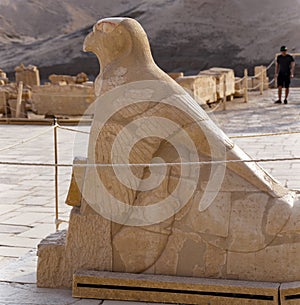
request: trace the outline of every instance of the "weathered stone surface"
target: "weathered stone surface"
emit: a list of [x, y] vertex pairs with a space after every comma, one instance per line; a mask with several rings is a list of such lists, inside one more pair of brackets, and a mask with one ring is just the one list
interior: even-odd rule
[[258, 251], [254, 251], [249, 253], [240, 253], [228, 252], [227, 261], [227, 270], [228, 278], [262, 281], [274, 281], [283, 282], [296, 281], [299, 277], [300, 268], [296, 258], [300, 250], [300, 242], [296, 243], [290, 242], [274, 246], [271, 244]]
[[39, 71], [36, 66], [34, 66], [30, 65], [26, 67], [22, 64], [21, 65], [15, 68], [15, 75], [16, 81], [18, 84], [21, 80], [22, 81], [24, 85], [33, 86], [39, 86], [40, 84], [40, 80]]
[[33, 88], [32, 99], [33, 104], [38, 114], [50, 114], [48, 113], [59, 115], [83, 115], [87, 109], [91, 104], [94, 100], [94, 91], [92, 86], [86, 85], [72, 84], [74, 85], [66, 85], [62, 86], [56, 85], [36, 86]]
[[239, 77], [235, 77], [235, 90], [234, 97], [240, 97], [244, 96], [244, 84], [243, 79]]
[[81, 166], [75, 166], [77, 165], [81, 165], [86, 164], [87, 160], [84, 158], [80, 158], [76, 157], [74, 161], [74, 166], [72, 171], [72, 175], [69, 189], [66, 200], [66, 204], [72, 206], [79, 206], [81, 205], [81, 201], [82, 187], [84, 179], [85, 173], [85, 167]]
[[296, 282], [284, 283], [280, 285], [280, 304], [283, 305], [299, 305], [300, 303], [300, 297], [299, 299], [300, 291], [300, 281]]
[[54, 85], [58, 85], [64, 82], [66, 83], [64, 84], [80, 84], [84, 83], [88, 81], [88, 78], [86, 74], [82, 72], [82, 73], [77, 74], [76, 76], [64, 75], [59, 75], [53, 74], [49, 76], [49, 78], [50, 82]]
[[[9, 99], [8, 101], [8, 105], [10, 109], [11, 115], [12, 117], [16, 117], [17, 100], [13, 99]], [[22, 99], [20, 111], [20, 118], [27, 118], [26, 105], [26, 101]]]
[[75, 207], [71, 212], [68, 233], [63, 231], [50, 235], [39, 244], [38, 249], [38, 260], [37, 283], [38, 287], [71, 287], [73, 273], [77, 270], [81, 269], [112, 270], [112, 248], [110, 244], [111, 235], [110, 232], [110, 223], [98, 215], [83, 216], [79, 214], [79, 209]]
[[210, 68], [211, 71], [218, 72], [224, 74], [225, 80], [224, 79], [225, 93], [226, 97], [231, 96], [234, 94], [235, 90], [235, 77], [234, 70], [232, 69], [216, 67]]
[[5, 114], [7, 111], [7, 96], [6, 92], [2, 91], [0, 91], [0, 113], [1, 113]]
[[196, 76], [186, 76], [177, 78], [176, 80], [182, 87], [186, 89], [189, 94], [201, 105], [201, 104], [212, 103], [216, 101], [217, 99], [217, 91], [215, 78], [213, 76], [205, 75], [200, 75]]
[[215, 79], [216, 87], [217, 100], [223, 99], [225, 96], [225, 74], [219, 71], [205, 70], [199, 72], [199, 75], [204, 75], [212, 77]]

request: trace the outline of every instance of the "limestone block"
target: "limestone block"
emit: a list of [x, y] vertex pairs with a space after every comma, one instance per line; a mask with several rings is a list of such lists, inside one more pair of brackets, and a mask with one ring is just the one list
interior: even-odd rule
[[0, 91], [0, 113], [5, 114], [7, 111], [7, 93], [4, 91]]
[[[79, 269], [112, 270], [112, 256], [111, 233], [111, 223], [100, 215], [92, 214], [86, 216], [82, 216], [78, 208], [74, 207], [70, 215], [69, 227], [66, 239], [65, 248], [65, 256], [70, 269], [66, 265], [65, 270], [69, 275], [68, 281], [69, 279], [71, 281], [73, 273]], [[66, 283], [70, 284], [71, 282]]]
[[35, 108], [38, 114], [44, 114], [51, 113], [57, 115], [83, 115], [87, 109], [95, 99], [93, 87], [89, 86], [75, 84], [73, 85], [69, 85], [61, 86], [57, 85], [37, 86], [34, 87], [32, 93], [32, 101]]
[[244, 83], [242, 79], [243, 78], [238, 77], [235, 77], [235, 89], [234, 96], [236, 97], [240, 97], [244, 96]]
[[215, 67], [208, 69], [215, 72], [219, 72], [223, 74], [224, 74], [225, 80], [225, 94], [228, 98], [228, 96], [232, 96], [235, 92], [235, 77], [234, 70], [232, 69], [216, 67]]
[[8, 84], [9, 81], [7, 77], [5, 72], [4, 71], [0, 69], [0, 85], [3, 85]]
[[[255, 88], [256, 91], [259, 91], [260, 89], [259, 85], [261, 82], [262, 81], [258, 78], [253, 78], [252, 81], [252, 88]], [[267, 77], [268, 78], [264, 78], [263, 81], [264, 82], [263, 89], [266, 90], [269, 88], [269, 78]]]
[[[289, 214], [289, 219], [283, 227], [281, 231], [282, 234], [291, 234], [294, 232], [300, 232], [300, 200], [298, 200], [294, 202], [293, 209], [294, 212]], [[280, 211], [277, 216], [277, 217], [281, 217], [281, 215], [285, 215], [283, 211]], [[286, 217], [283, 218], [286, 219]]]
[[83, 216], [79, 214], [79, 210], [75, 207], [72, 211], [70, 216], [69, 227], [67, 234], [63, 231], [54, 234], [49, 236], [40, 243], [38, 247], [38, 256], [37, 283], [38, 287], [71, 287], [73, 274], [74, 272], [83, 268], [97, 270], [112, 270], [112, 249], [110, 241], [111, 236], [110, 223], [99, 215], [93, 215]]
[[246, 253], [232, 252], [228, 252], [227, 261], [227, 270], [228, 278], [259, 281], [287, 282], [298, 281], [300, 269], [297, 258], [300, 250], [300, 242], [296, 243], [290, 243], [287, 239], [287, 243], [272, 246], [272, 244], [258, 251]]
[[169, 72], [168, 74], [172, 79], [176, 80], [178, 78], [184, 77], [184, 73], [182, 72]]
[[225, 97], [225, 74], [219, 71], [205, 70], [199, 72], [199, 75], [204, 75], [212, 77], [214, 77], [216, 84], [216, 88], [217, 100], [222, 99]]
[[75, 158], [73, 163], [74, 165], [72, 169], [72, 173], [70, 185], [66, 200], [66, 204], [72, 206], [80, 206], [82, 197], [81, 196], [82, 192], [82, 188], [85, 174], [85, 167], [81, 166], [76, 166], [77, 164], [82, 165], [87, 163], [87, 159], [85, 158], [77, 158], [79, 157]]
[[268, 201], [268, 196], [261, 193], [253, 193], [248, 195], [236, 193], [232, 193], [232, 207], [230, 223], [229, 249], [232, 251], [239, 251], [243, 252], [250, 251], [257, 251], [265, 246], [266, 242], [264, 234], [264, 218]]
[[198, 192], [195, 196], [189, 213], [184, 220], [186, 226], [191, 228], [191, 231], [216, 236], [227, 237], [229, 233], [229, 227], [231, 208], [231, 192], [219, 192], [214, 200], [206, 210], [200, 212], [199, 207], [200, 200], [203, 195], [203, 192]]
[[257, 80], [258, 79], [262, 76], [260, 74], [262, 73], [263, 75], [263, 77], [262, 75], [263, 79], [266, 79], [267, 77], [267, 71], [265, 66], [255, 66], [254, 69], [254, 76]]
[[300, 303], [300, 282], [292, 282], [288, 283], [282, 283], [280, 286], [280, 304], [285, 305], [299, 305]]
[[50, 79], [51, 84], [56, 85], [63, 84], [61, 83], [70, 84], [75, 84], [76, 82], [76, 77], [68, 75], [59, 75], [53, 74], [49, 76], [49, 81]]
[[[10, 109], [11, 115], [12, 117], [16, 117], [17, 100], [15, 99], [10, 99], [9, 98], [8, 103]], [[26, 103], [26, 101], [24, 100], [21, 101], [20, 116], [18, 117], [23, 118], [27, 118]]]
[[42, 240], [38, 247], [38, 256], [37, 279], [37, 287], [47, 287], [52, 288], [57, 287], [61, 287], [65, 286], [65, 270], [66, 266], [65, 257], [65, 245], [66, 231], [60, 231], [53, 234]]
[[33, 87], [34, 86], [39, 86], [40, 84], [40, 80], [39, 71], [36, 66], [34, 66], [30, 65], [26, 67], [22, 64], [21, 65], [15, 68], [15, 75], [16, 81], [18, 84], [21, 80], [25, 86], [26, 85]]
[[50, 79], [51, 84], [55, 85], [64, 84], [80, 84], [84, 83], [88, 81], [88, 77], [85, 73], [81, 72], [82, 73], [78, 73], [76, 76], [66, 75], [59, 75], [53, 74], [49, 76], [49, 81]]
[[203, 104], [215, 102], [217, 98], [216, 95], [216, 83], [214, 77], [207, 75], [198, 75], [196, 76], [190, 76], [180, 77], [176, 79], [177, 83], [179, 83], [182, 87], [186, 89], [187, 91], [200, 105]]
[[[253, 89], [254, 85], [253, 84], [253, 77], [248, 77], [247, 79], [248, 89]], [[256, 89], [259, 90], [259, 88]]]
[[76, 80], [74, 81], [78, 84], [86, 83], [88, 81], [88, 77], [86, 73], [82, 72], [80, 74], [79, 72], [76, 76]]
[[0, 70], [0, 78], [4, 78], [3, 79], [7, 77], [5, 72], [1, 69]]

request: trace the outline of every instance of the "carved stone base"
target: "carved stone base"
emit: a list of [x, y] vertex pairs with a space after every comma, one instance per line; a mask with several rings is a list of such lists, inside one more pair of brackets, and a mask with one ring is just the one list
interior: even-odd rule
[[111, 270], [111, 261], [112, 259], [110, 242], [110, 225], [105, 219], [97, 215], [92, 215], [84, 216], [79, 214], [79, 208], [74, 207], [70, 216], [70, 222], [68, 232], [62, 231], [52, 234], [42, 241], [38, 246], [37, 287], [71, 287], [72, 283], [73, 273], [80, 269]]

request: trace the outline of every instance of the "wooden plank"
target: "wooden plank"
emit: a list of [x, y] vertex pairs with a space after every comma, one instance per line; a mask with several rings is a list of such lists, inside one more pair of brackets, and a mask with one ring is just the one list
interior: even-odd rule
[[73, 297], [84, 298], [90, 298], [106, 300], [141, 301], [148, 302], [171, 303], [223, 305], [240, 305], [249, 304], [257, 305], [278, 304], [278, 295], [279, 283], [253, 282], [226, 280], [205, 279], [199, 278], [168, 276], [144, 274], [136, 274], [109, 272], [92, 271], [77, 271], [73, 277]]

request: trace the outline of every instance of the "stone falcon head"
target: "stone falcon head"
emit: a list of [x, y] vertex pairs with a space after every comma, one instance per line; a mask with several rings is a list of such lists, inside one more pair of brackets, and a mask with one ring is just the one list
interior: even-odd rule
[[94, 26], [92, 31], [86, 38], [84, 42], [83, 50], [87, 52], [91, 52], [95, 53], [99, 60], [102, 69], [115, 61], [119, 61], [128, 58], [128, 64], [141, 63], [149, 60], [153, 61], [147, 36], [140, 24], [135, 19], [119, 17], [120, 18], [107, 18], [99, 20]]

